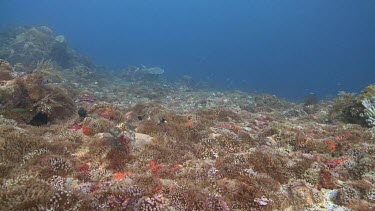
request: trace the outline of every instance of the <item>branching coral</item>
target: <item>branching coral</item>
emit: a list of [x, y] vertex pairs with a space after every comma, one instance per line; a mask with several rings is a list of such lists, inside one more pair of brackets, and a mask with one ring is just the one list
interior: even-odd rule
[[3, 210], [22, 210], [33, 209], [37, 210], [38, 206], [48, 201], [51, 196], [52, 196], [53, 192], [52, 188], [47, 184], [31, 176], [19, 176], [12, 179], [5, 180], [1, 185], [0, 198], [0, 208]]
[[27, 135], [26, 131], [21, 129], [17, 127], [5, 126], [1, 126], [0, 129], [1, 138], [4, 142], [2, 144], [2, 148], [0, 151], [0, 162], [8, 162], [17, 163], [21, 161], [23, 156], [27, 153], [38, 148], [39, 143], [32, 138]]

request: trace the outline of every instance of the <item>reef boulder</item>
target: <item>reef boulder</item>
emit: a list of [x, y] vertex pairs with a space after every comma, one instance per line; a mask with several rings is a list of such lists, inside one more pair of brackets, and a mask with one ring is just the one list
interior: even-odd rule
[[14, 78], [12, 72], [13, 74], [13, 72], [12, 68], [13, 69], [10, 64], [10, 63], [4, 60], [0, 59], [0, 81], [5, 81], [10, 80]]
[[[10, 78], [7, 83], [2, 85], [0, 91], [0, 102], [3, 108], [2, 113], [8, 118], [12, 118], [19, 122], [23, 122], [38, 125], [42, 125], [52, 121], [65, 119], [75, 113], [75, 104], [73, 100], [73, 94], [68, 91], [62, 83], [49, 83], [50, 75], [54, 73], [52, 67], [40, 69], [35, 69], [32, 73], [21, 75], [16, 75], [14, 79]], [[2, 64], [5, 64], [5, 72], [12, 68], [6, 61], [2, 60]], [[47, 63], [44, 67], [48, 67]]]
[[73, 68], [79, 64], [84, 65], [89, 68], [93, 68], [94, 66], [88, 59], [68, 47], [65, 37], [61, 35], [56, 36], [52, 30], [46, 26], [41, 26], [37, 27], [18, 27], [10, 28], [0, 33], [0, 58], [8, 61], [12, 64], [20, 63], [24, 65], [35, 67], [38, 61], [45, 60], [51, 60], [53, 64], [62, 69]]

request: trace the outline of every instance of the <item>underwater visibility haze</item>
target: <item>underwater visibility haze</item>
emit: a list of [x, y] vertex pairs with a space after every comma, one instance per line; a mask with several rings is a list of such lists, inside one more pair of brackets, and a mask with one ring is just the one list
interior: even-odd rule
[[374, 82], [375, 70], [375, 6], [373, 1], [326, 1], [322, 0], [310, 1], [287, 0], [283, 1], [261, 1], [249, 0], [227, 1], [223, 0], [192, 1], [168, 0], [156, 1], [116, 0], [109, 2], [96, 0], [92, 1], [84, 0], [49, 1], [45, 0], [29, 1], [16, 0], [12, 1], [3, 0], [0, 4], [1, 27], [16, 25], [47, 25], [59, 34], [63, 34], [71, 45], [93, 59], [96, 63], [116, 69], [122, 68], [130, 64], [159, 65], [167, 70], [166, 74], [174, 78], [183, 75], [189, 75], [196, 79], [210, 80], [217, 83], [219, 87], [269, 93], [284, 97], [300, 99], [312, 92], [322, 97], [333, 96], [339, 91], [358, 92], [366, 85]]
[[109, 1], [91, 0], [0, 0], [0, 210], [202, 210], [206, 211], [291, 210], [321, 211], [346, 210], [370, 211], [375, 209], [375, 0], [282, 0], [189, 0], [113, 0]]

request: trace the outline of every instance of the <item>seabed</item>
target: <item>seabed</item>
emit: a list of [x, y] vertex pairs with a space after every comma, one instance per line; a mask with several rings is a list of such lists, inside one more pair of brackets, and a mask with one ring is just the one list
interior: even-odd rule
[[209, 83], [185, 76], [175, 82], [163, 79], [164, 70], [160, 67], [130, 66], [120, 71], [113, 71], [100, 67], [69, 47], [63, 36], [57, 35], [46, 26], [13, 28], [0, 33], [0, 210], [373, 210], [375, 198], [375, 135], [375, 85], [370, 85], [357, 95], [342, 92], [333, 100], [317, 100], [315, 96], [309, 96], [302, 103], [290, 102], [268, 94], [254, 94], [237, 91], [226, 91], [215, 89]]

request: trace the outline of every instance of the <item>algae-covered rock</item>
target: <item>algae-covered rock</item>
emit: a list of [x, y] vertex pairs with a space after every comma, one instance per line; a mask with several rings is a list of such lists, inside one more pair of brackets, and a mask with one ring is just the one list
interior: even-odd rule
[[[48, 62], [39, 62], [37, 68], [28, 74], [20, 75], [14, 74], [15, 79], [11, 78], [5, 83], [0, 86], [0, 102], [2, 105], [3, 109], [2, 113], [7, 117], [14, 119], [18, 121], [38, 125], [42, 125], [54, 120], [61, 120], [72, 115], [72, 114], [75, 109], [75, 105], [71, 93], [64, 88], [61, 83], [57, 83], [62, 81], [62, 77], [55, 71], [53, 69]], [[0, 72], [8, 71], [8, 72], [12, 73], [12, 66], [4, 60], [0, 60]]]
[[57, 36], [54, 34], [53, 30], [46, 26], [40, 26], [38, 27], [13, 27], [1, 32], [0, 39], [0, 58], [8, 61], [12, 64], [20, 63], [27, 66], [35, 67], [38, 61], [45, 60], [49, 60], [60, 69], [72, 69], [79, 65], [84, 65], [91, 69], [95, 66], [90, 61], [67, 46], [67, 43], [65, 37], [61, 35]]
[[362, 90], [360, 94], [356, 96], [355, 93], [340, 92], [337, 97], [333, 100], [334, 103], [331, 110], [331, 115], [341, 115], [342, 119], [349, 118], [349, 120], [353, 120], [353, 118], [358, 118], [361, 113], [363, 113], [364, 108], [362, 104], [362, 100], [366, 99], [370, 100], [371, 98], [375, 96], [375, 85], [369, 85]]
[[354, 93], [352, 93], [340, 92], [338, 96], [333, 100], [333, 105], [329, 112], [328, 118], [329, 116], [330, 121], [334, 122], [335, 121], [341, 121], [345, 123], [358, 124], [363, 126], [367, 126], [366, 119], [367, 118], [364, 118], [362, 114], [364, 113], [364, 108], [361, 102], [362, 101], [357, 100], [358, 98], [359, 97], [356, 98]]
[[12, 68], [9, 62], [8, 62], [4, 60], [0, 59], [0, 81], [4, 81], [13, 79], [12, 72]]
[[374, 95], [375, 97], [375, 84], [371, 85], [370, 85], [364, 88], [361, 92], [356, 99], [357, 101], [361, 101], [365, 99], [371, 99]]

